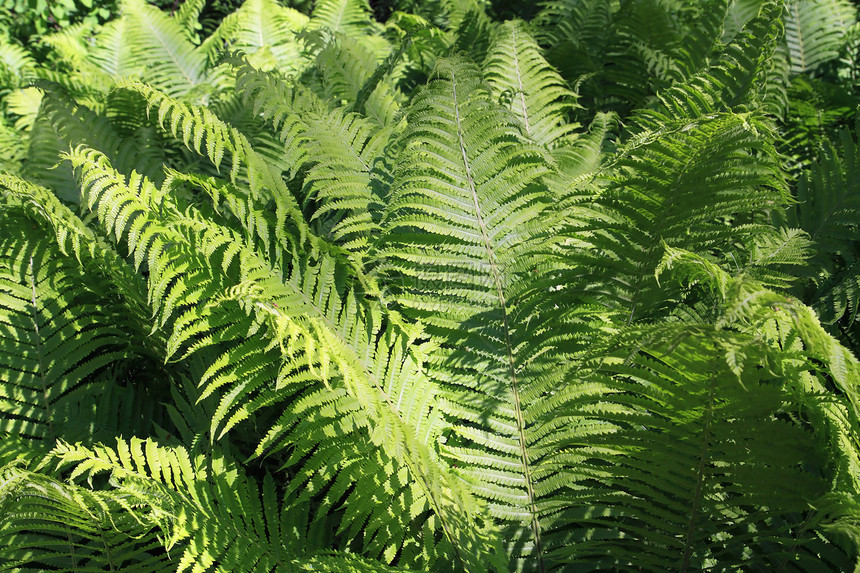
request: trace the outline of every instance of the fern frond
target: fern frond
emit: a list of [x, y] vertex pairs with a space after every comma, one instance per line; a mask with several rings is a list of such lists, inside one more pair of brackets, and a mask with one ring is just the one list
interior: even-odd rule
[[89, 57], [90, 61], [99, 69], [107, 75], [115, 79], [139, 74], [143, 72], [146, 62], [136, 54], [133, 42], [135, 23], [129, 18], [118, 18], [107, 23], [100, 28], [95, 38], [96, 42], [91, 51]]
[[787, 44], [792, 73], [804, 73], [813, 72], [826, 61], [836, 58], [843, 39], [848, 30], [857, 21], [857, 12], [855, 7], [845, 0], [789, 0], [785, 6], [785, 40]]
[[248, 66], [240, 67], [237, 82], [267, 121], [271, 123], [288, 149], [292, 171], [305, 170], [302, 191], [304, 203], [312, 207], [311, 220], [322, 226], [322, 231], [338, 244], [357, 252], [361, 251], [377, 227], [382, 211], [382, 202], [388, 190], [390, 178], [382, 156], [394, 133], [353, 113], [345, 113], [341, 108], [328, 112], [311, 96], [299, 87], [289, 88], [281, 82]]
[[206, 5], [205, 0], [184, 0], [177, 10], [173, 14], [174, 20], [184, 29], [189, 40], [195, 44], [199, 44], [199, 40], [197, 32], [201, 27], [199, 20], [200, 14]]
[[808, 273], [816, 284], [816, 291], [810, 301], [826, 322], [831, 324], [840, 320], [847, 315], [849, 324], [855, 321], [860, 307], [860, 276], [857, 262], [860, 258], [860, 243], [857, 239], [860, 216], [860, 150], [856, 140], [860, 132], [860, 123], [853, 134], [845, 131], [840, 134], [839, 148], [829, 144], [821, 153], [818, 162], [800, 179], [797, 190], [798, 201], [793, 213], [796, 223], [809, 233], [810, 237], [816, 244], [815, 271]]
[[315, 6], [308, 25], [309, 30], [326, 29], [334, 33], [358, 37], [375, 35], [379, 30], [379, 25], [372, 19], [370, 7], [366, 0], [320, 0]]
[[8, 89], [18, 87], [24, 84], [25, 80], [33, 74], [36, 67], [36, 63], [31, 54], [22, 47], [3, 38], [0, 41], [0, 83], [0, 94], [4, 94]]
[[[151, 367], [156, 356], [158, 338], [147, 340], [149, 312], [138, 280], [115, 254], [47, 190], [9, 176], [0, 178], [0, 192], [5, 199], [2, 210], [5, 228], [18, 229], [18, 237], [3, 233], [2, 306], [0, 310], [3, 353], [10, 367], [0, 377], [3, 432], [31, 440], [34, 448], [63, 436], [75, 439], [90, 439], [90, 433], [118, 428], [120, 419], [106, 420], [107, 426], [95, 426], [87, 406], [97, 395], [134, 398], [133, 377], [128, 376], [128, 365], [135, 363], [143, 371]], [[125, 390], [119, 390], [121, 376], [111, 379], [110, 368], [126, 372]]]
[[445, 408], [456, 425], [445, 449], [481, 496], [489, 499], [491, 511], [510, 528], [516, 544], [512, 558], [533, 554], [537, 562], [541, 561], [541, 528], [536, 492], [536, 461], [531, 454], [532, 436], [526, 409], [533, 385], [543, 379], [527, 367], [532, 357], [520, 341], [525, 334], [527, 318], [517, 316], [516, 296], [533, 262], [532, 253], [546, 238], [538, 232], [537, 221], [546, 226], [551, 197], [539, 178], [548, 173], [546, 160], [539, 149], [523, 140], [517, 119], [490, 102], [476, 66], [460, 58], [438, 62], [436, 75], [427, 88], [416, 96], [408, 113], [408, 126], [383, 226], [384, 233], [377, 244], [378, 269], [389, 289], [408, 315], [423, 321], [447, 341], [433, 361], [433, 375], [447, 387]]
[[123, 6], [124, 18], [128, 19], [127, 27], [124, 31], [129, 43], [130, 59], [134, 66], [144, 66], [143, 79], [172, 96], [181, 96], [187, 94], [195, 87], [207, 81], [207, 60], [202, 51], [196, 48], [187, 38], [184, 30], [179, 23], [157, 8], [138, 0], [124, 0]]
[[769, 124], [751, 115], [713, 114], [706, 118], [675, 122], [633, 138], [618, 156], [619, 170], [609, 180], [609, 185], [595, 200], [592, 226], [586, 226], [574, 236], [593, 246], [571, 248], [576, 261], [590, 270], [587, 277], [571, 279], [570, 284], [580, 284], [586, 300], [603, 301], [612, 306], [618, 304], [629, 313], [629, 321], [646, 316], [679, 294], [659, 292], [653, 274], [663, 254], [663, 244], [697, 253], [715, 253], [728, 268], [736, 263], [731, 262], [733, 244], [755, 235], [769, 232], [769, 226], [757, 223], [758, 214], [781, 207], [786, 201], [784, 184], [773, 144], [773, 133]]
[[113, 495], [61, 482], [45, 475], [11, 464], [0, 467], [0, 509], [4, 516], [0, 529], [0, 558], [9, 570], [24, 571], [48, 570], [69, 571], [79, 570], [106, 571], [163, 572], [169, 567], [170, 557], [163, 549], [156, 530], [148, 526], [146, 512]]
[[[365, 302], [361, 292], [350, 289], [352, 266], [330, 255], [320, 254], [318, 261], [304, 257], [294, 257], [282, 278], [240, 235], [203, 219], [190, 210], [184, 213], [165, 205], [150, 182], [133, 178], [127, 183], [96, 152], [78, 149], [68, 157], [79, 168], [87, 206], [96, 212], [104, 229], [124, 237], [136, 259], [149, 261], [149, 294], [158, 317], [156, 327], [168, 326], [173, 332], [167, 348], [170, 355], [182, 348], [189, 354], [207, 348], [228, 350], [215, 355], [201, 379], [202, 399], [217, 391], [223, 396], [212, 418], [211, 435], [217, 438], [262, 408], [276, 404], [283, 406], [288, 427], [294, 425], [298, 415], [290, 404], [306, 395], [314, 409], [326, 405], [308, 392], [321, 382], [326, 389], [343, 388], [351, 400], [356, 400], [369, 422], [369, 440], [409, 473], [413, 497], [440, 519], [434, 528], [440, 528], [464, 567], [474, 568], [492, 556], [491, 532], [474, 527], [478, 509], [429, 448], [439, 431], [439, 417], [432, 414], [437, 396], [422, 374], [421, 347], [414, 342], [418, 332], [410, 332], [390, 315], [384, 319], [379, 305]], [[210, 273], [219, 267], [224, 273]]]
[[241, 50], [252, 60], [261, 62], [256, 66], [265, 69], [263, 57], [268, 57], [281, 73], [288, 75], [301, 72], [308, 63], [303, 54], [296, 34], [304, 29], [308, 24], [308, 17], [293, 9], [282, 6], [273, 0], [248, 0], [236, 11], [224, 18], [219, 27], [205, 42], [203, 49], [215, 53], [231, 50]]
[[[829, 550], [836, 560], [798, 549], [824, 541], [815, 530], [820, 517], [814, 508], [829, 487], [816, 468], [827, 467], [832, 455], [797, 418], [802, 408], [826, 408], [830, 399], [804, 389], [804, 374], [779, 367], [796, 352], [772, 348], [750, 335], [715, 330], [709, 326], [660, 327], [628, 332], [588, 369], [571, 371], [570, 387], [546, 400], [570, 403], [570, 407], [556, 406], [552, 415], [564, 417], [570, 436], [560, 435], [550, 459], [565, 465], [565, 482], [559, 494], [569, 505], [556, 516], [569, 525], [558, 528], [556, 559], [563, 563], [613, 568], [635, 567], [651, 571], [708, 567], [741, 560], [750, 567], [771, 568], [798, 558], [800, 570], [843, 566], [848, 556], [831, 544]], [[780, 454], [772, 456], [777, 443]]]
[[484, 74], [492, 88], [494, 97], [503, 98], [509, 103], [514, 114], [521, 120], [526, 136], [542, 145], [553, 147], [577, 126], [567, 121], [566, 112], [574, 106], [574, 94], [567, 88], [559, 75], [547, 64], [534, 41], [521, 23], [509, 22], [499, 28], [486, 60]]
[[[307, 225], [293, 197], [280, 175], [280, 170], [270, 164], [253, 149], [245, 136], [219, 119], [205, 107], [188, 105], [138, 81], [118, 82], [118, 87], [138, 93], [145, 98], [150, 109], [157, 107], [159, 125], [183, 143], [189, 150], [208, 158], [213, 165], [218, 169], [228, 152], [231, 163], [230, 179], [234, 180], [239, 177], [248, 182], [252, 195], [263, 202], [274, 201], [276, 226], [264, 230], [267, 236], [271, 234], [275, 242], [287, 245], [294, 240], [304, 241], [307, 237]], [[292, 232], [292, 236], [287, 235], [288, 230]]]
[[[393, 71], [396, 64], [397, 51], [391, 54], [392, 61], [378, 62], [376, 55], [361, 42], [349, 36], [334, 38], [318, 53], [316, 63], [322, 85], [322, 98], [338, 105], [342, 102], [355, 102], [353, 109], [368, 116], [384, 126], [392, 126], [400, 116], [400, 109], [403, 97], [388, 81], [381, 81]], [[359, 93], [365, 101], [359, 102]], [[377, 81], [375, 85], [370, 84], [373, 80]], [[376, 78], [377, 73], [383, 74]]]

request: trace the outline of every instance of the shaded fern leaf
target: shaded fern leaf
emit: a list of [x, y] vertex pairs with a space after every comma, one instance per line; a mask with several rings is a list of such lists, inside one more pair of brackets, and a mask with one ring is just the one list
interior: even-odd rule
[[[800, 409], [808, 404], [826, 408], [827, 401], [812, 390], [802, 398], [791, 399], [805, 384], [798, 370], [782, 370], [784, 355], [749, 335], [714, 330], [710, 326], [658, 327], [628, 332], [588, 368], [571, 372], [570, 386], [549, 400], [571, 404], [560, 413], [574, 431], [559, 438], [551, 458], [566, 465], [567, 486], [559, 496], [571, 504], [556, 516], [570, 525], [559, 530], [557, 558], [562, 562], [611, 568], [639, 567], [645, 570], [721, 568], [741, 560], [753, 567], [769, 568], [787, 566], [796, 571], [845, 565], [847, 555], [831, 545], [829, 552], [837, 560], [797, 549], [802, 543], [818, 543], [816, 501], [828, 492], [828, 484], [818, 471], [827, 465], [827, 453], [809, 430], [796, 420]], [[731, 359], [740, 353], [744, 359], [737, 368]], [[700, 363], [695, 376], [690, 365]]]

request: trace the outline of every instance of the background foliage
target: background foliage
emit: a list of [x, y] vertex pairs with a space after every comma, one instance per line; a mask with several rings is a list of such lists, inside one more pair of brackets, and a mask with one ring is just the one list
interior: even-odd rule
[[0, 366], [0, 568], [4, 571], [549, 571], [636, 570], [850, 571], [858, 567], [860, 472], [860, 329], [860, 120], [857, 116], [860, 35], [855, 4], [844, 0], [548, 0], [535, 4], [476, 0], [325, 0], [279, 3], [275, 0], [25, 4], [9, 0], [0, 15]]

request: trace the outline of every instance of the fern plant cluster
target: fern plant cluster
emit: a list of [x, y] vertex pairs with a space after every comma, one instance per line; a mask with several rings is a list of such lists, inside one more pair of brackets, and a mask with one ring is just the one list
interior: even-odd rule
[[860, 536], [860, 373], [857, 314], [860, 301], [860, 131], [842, 111], [808, 140], [797, 90], [813, 82], [848, 81], [857, 10], [845, 0], [548, 0], [520, 14], [530, 19], [501, 21], [502, 8], [476, 0], [395, 1], [375, 15], [366, 0], [320, 0], [289, 7], [272, 0], [248, 0], [212, 27], [199, 0], [165, 11], [139, 0], [122, 0], [120, 16], [101, 27], [71, 26], [41, 40], [50, 58], [40, 61], [10, 41], [0, 43], [3, 153], [0, 195], [0, 568], [5, 571], [799, 571], [854, 571]]

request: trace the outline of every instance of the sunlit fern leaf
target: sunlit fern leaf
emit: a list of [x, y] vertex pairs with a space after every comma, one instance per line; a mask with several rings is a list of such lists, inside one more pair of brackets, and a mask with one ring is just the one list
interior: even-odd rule
[[814, 253], [814, 244], [806, 233], [799, 229], [781, 228], [775, 232], [759, 235], [748, 248], [749, 252], [749, 258], [745, 264], [741, 263], [744, 273], [772, 289], [789, 289], [795, 286]]
[[231, 165], [230, 178], [234, 181], [238, 178], [246, 181], [254, 198], [264, 202], [272, 201], [275, 206], [275, 225], [261, 230], [270, 243], [288, 245], [294, 240], [304, 241], [307, 237], [308, 228], [295, 200], [283, 180], [280, 167], [270, 163], [253, 149], [248, 139], [234, 127], [227, 124], [215, 116], [208, 108], [188, 105], [144, 84], [134, 81], [120, 82], [118, 86], [137, 93], [144, 97], [150, 110], [157, 110], [158, 123], [162, 128], [184, 144], [189, 150], [207, 158], [217, 168], [228, 158]]
[[[100, 475], [110, 474], [112, 488], [98, 493], [87, 491], [84, 487], [57, 483], [57, 488], [79, 492], [78, 501], [81, 510], [98, 510], [93, 501], [98, 495], [104, 505], [113, 510], [119, 526], [124, 518], [135, 517], [140, 532], [155, 529], [164, 548], [164, 558], [178, 571], [220, 572], [290, 570], [363, 571], [394, 571], [374, 560], [314, 547], [303, 530], [302, 506], [289, 506], [282, 497], [281, 488], [271, 475], [265, 474], [260, 483], [245, 474], [222, 453], [216, 450], [210, 458], [190, 457], [184, 449], [159, 446], [153, 442], [134, 439], [127, 442], [118, 440], [116, 448], [98, 446], [91, 449], [60, 443], [53, 453], [60, 466], [70, 468], [73, 481], [92, 480]], [[50, 478], [29, 474], [33, 481], [50, 483]], [[122, 531], [106, 531], [116, 537]], [[409, 571], [404, 567], [398, 567], [396, 571]]]
[[[79, 170], [86, 206], [96, 212], [105, 231], [123, 236], [136, 259], [148, 261], [150, 299], [156, 314], [155, 328], [166, 327], [172, 330], [167, 355], [193, 353], [208, 347], [227, 349], [214, 358], [199, 382], [204, 389], [201, 398], [218, 392], [222, 398], [211, 420], [211, 437], [218, 438], [262, 408], [278, 404], [290, 413], [290, 403], [312, 388], [344, 388], [351, 399], [356, 400], [369, 420], [369, 439], [410, 475], [409, 486], [426, 498], [458, 562], [470, 570], [498, 554], [491, 529], [477, 524], [479, 509], [430, 448], [439, 434], [436, 395], [421, 370], [421, 347], [414, 342], [419, 332], [404, 325], [376, 303], [365, 301], [361, 290], [353, 290], [351, 265], [329, 253], [318, 253], [319, 260], [303, 257], [283, 261], [282, 276], [238, 234], [206, 220], [190, 208], [181, 213], [146, 180], [121, 178], [97, 152], [77, 148], [68, 157]], [[318, 408], [324, 392], [307, 405]], [[226, 257], [239, 263], [234, 268]]]
[[86, 65], [89, 49], [86, 38], [93, 34], [92, 25], [82, 22], [43, 36], [40, 41], [51, 48], [54, 56], [71, 69], [77, 69]]
[[187, 38], [183, 28], [174, 20], [157, 8], [138, 0], [123, 0], [123, 18], [128, 19], [124, 33], [129, 50], [129, 60], [132, 65], [144, 67], [142, 77], [171, 96], [180, 96], [186, 94], [195, 87], [207, 81], [207, 60], [203, 52], [195, 47]]
[[568, 121], [567, 113], [574, 104], [574, 95], [566, 86], [561, 78], [544, 59], [537, 45], [521, 23], [509, 22], [500, 27], [487, 56], [484, 68], [484, 76], [492, 87], [493, 97], [504, 101], [521, 121], [527, 137], [544, 146], [554, 147], [577, 126]]
[[375, 233], [380, 219], [390, 177], [381, 163], [381, 156], [392, 132], [378, 129], [372, 124], [355, 115], [336, 111], [320, 117], [309, 117], [305, 119], [308, 125], [308, 148], [314, 161], [305, 176], [303, 193], [306, 202], [316, 204], [312, 217], [324, 223], [332, 240], [351, 250], [361, 251]]
[[[571, 405], [554, 407], [553, 416], [561, 415], [575, 431], [568, 438], [560, 434], [552, 457], [566, 465], [560, 497], [570, 505], [556, 516], [569, 525], [553, 537], [558, 562], [612, 568], [636, 567], [649, 571], [719, 567], [738, 560], [767, 569], [799, 559], [797, 571], [833, 566], [815, 553], [797, 549], [818, 543], [816, 500], [826, 493], [829, 484], [818, 468], [827, 467], [829, 453], [808, 428], [796, 421], [800, 410], [814, 403], [821, 408], [830, 400], [814, 392], [792, 399], [805, 385], [798, 370], [783, 371], [779, 365], [792, 353], [765, 345], [755, 337], [701, 326], [665, 327], [629, 332], [588, 369], [571, 371], [570, 387], [547, 400]], [[734, 369], [728, 350], [743, 354], [744, 362]], [[848, 556], [831, 546], [840, 568]], [[603, 387], [602, 391], [586, 395], [588, 387]]]
[[[276, 66], [281, 73], [288, 75], [302, 71], [308, 62], [303, 56], [296, 34], [305, 28], [309, 22], [307, 16], [291, 8], [281, 6], [273, 0], [248, 0], [236, 11], [224, 18], [219, 27], [206, 41], [204, 48], [217, 52], [238, 49], [245, 53], [259, 68], [266, 69]], [[271, 62], [266, 62], [265, 57], [271, 58]]]
[[649, 118], [654, 115], [659, 123], [666, 116], [676, 119], [701, 117], [714, 112], [741, 110], [760, 107], [771, 102], [778, 94], [770, 93], [772, 60], [777, 46], [780, 30], [776, 22], [779, 14], [779, 6], [768, 2], [757, 17], [748, 22], [743, 31], [708, 65], [682, 82], [660, 91], [657, 95], [659, 105], [636, 111], [637, 119], [645, 125], [649, 125]]
[[785, 6], [785, 40], [788, 47], [792, 73], [802, 73], [813, 72], [822, 64], [837, 57], [839, 49], [847, 31], [856, 21], [857, 17], [856, 7], [846, 0], [789, 0]]
[[130, 30], [134, 25], [130, 18], [119, 18], [106, 23], [100, 28], [95, 38], [95, 43], [89, 54], [90, 61], [105, 74], [116, 79], [142, 73], [146, 63], [135, 55], [132, 39], [134, 33]]
[[517, 317], [515, 297], [532, 260], [532, 250], [547, 238], [538, 239], [537, 222], [546, 225], [552, 198], [539, 179], [549, 171], [541, 151], [525, 142], [515, 117], [491, 101], [475, 65], [461, 58], [439, 61], [434, 79], [413, 101], [408, 114], [409, 123], [377, 249], [378, 267], [384, 282], [408, 315], [423, 320], [448, 341], [432, 361], [432, 373], [446, 388], [446, 409], [456, 423], [445, 450], [478, 493], [490, 501], [490, 511], [505, 523], [514, 539], [513, 559], [533, 554], [534, 563], [541, 563], [540, 530], [530, 449], [531, 441], [525, 410], [535, 383], [543, 381], [536, 366], [529, 370], [530, 350], [520, 345], [526, 317]]

